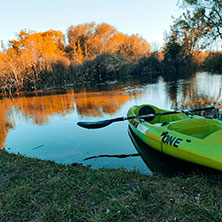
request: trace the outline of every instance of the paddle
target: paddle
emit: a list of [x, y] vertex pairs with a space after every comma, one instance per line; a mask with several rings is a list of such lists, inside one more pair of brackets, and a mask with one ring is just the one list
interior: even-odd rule
[[205, 107], [196, 109], [192, 109], [187, 111], [173, 111], [158, 113], [152, 114], [142, 115], [127, 117], [120, 117], [112, 119], [105, 120], [93, 122], [78, 122], [77, 124], [81, 127], [89, 129], [95, 129], [105, 127], [111, 124], [111, 123], [123, 121], [133, 119], [142, 119], [148, 117], [158, 116], [162, 115], [166, 115], [180, 113], [186, 113], [188, 114], [194, 112], [206, 110], [218, 109], [219, 108], [217, 107], [222, 108], [222, 106], [214, 107], [216, 106], [212, 106], [210, 107]]

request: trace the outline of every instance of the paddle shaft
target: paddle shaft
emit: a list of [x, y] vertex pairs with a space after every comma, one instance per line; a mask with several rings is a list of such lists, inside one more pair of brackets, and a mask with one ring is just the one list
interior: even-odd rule
[[216, 109], [216, 107], [212, 106], [211, 107], [207, 107], [194, 109], [186, 111], [171, 111], [159, 113], [151, 114], [142, 115], [126, 117], [120, 117], [112, 119], [100, 121], [94, 122], [78, 122], [77, 124], [81, 127], [89, 129], [96, 129], [108, 126], [109, 125], [114, 122], [118, 122], [133, 119], [141, 119], [149, 117], [165, 115], [167, 115], [179, 113], [183, 113], [188, 114], [194, 112], [202, 111], [205, 110], [209, 110]]

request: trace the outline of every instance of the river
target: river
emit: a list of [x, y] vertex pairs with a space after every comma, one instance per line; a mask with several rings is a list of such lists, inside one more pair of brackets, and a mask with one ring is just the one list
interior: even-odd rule
[[[74, 163], [78, 164], [89, 165], [96, 169], [103, 167], [110, 168], [117, 168], [121, 167], [131, 170], [135, 169], [145, 174], [151, 175], [155, 168], [146, 165], [140, 156], [132, 156], [124, 158], [118, 158], [118, 155], [127, 154], [137, 154], [135, 147], [135, 141], [133, 143], [129, 134], [127, 121], [114, 123], [104, 128], [91, 130], [85, 129], [76, 125], [77, 121], [92, 121], [103, 120], [117, 117], [126, 116], [128, 110], [131, 106], [139, 104], [152, 104], [158, 107], [171, 110], [178, 109], [186, 109], [199, 107], [222, 103], [221, 99], [222, 75], [218, 75], [204, 72], [194, 74], [191, 79], [183, 79], [167, 82], [160, 78], [154, 82], [130, 81], [126, 83], [111, 82], [97, 86], [82, 87], [58, 90], [42, 91], [31, 93], [21, 93], [13, 98], [2, 98], [0, 101], [0, 110], [1, 114], [0, 125], [1, 129], [0, 140], [0, 146], [9, 152], [15, 153], [19, 153], [26, 156], [48, 160], [52, 160], [58, 163], [66, 164], [70, 164]], [[102, 155], [106, 156], [85, 160], [83, 159]], [[151, 162], [157, 163], [158, 160], [152, 159]]]

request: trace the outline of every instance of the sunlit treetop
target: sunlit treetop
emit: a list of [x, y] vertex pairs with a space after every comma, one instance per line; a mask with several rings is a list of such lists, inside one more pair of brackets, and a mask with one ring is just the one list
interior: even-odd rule
[[23, 53], [35, 58], [50, 58], [58, 56], [62, 56], [64, 54], [62, 50], [63, 48], [64, 50], [64, 43], [63, 41], [64, 37], [62, 33], [63, 32], [52, 30], [45, 32], [41, 32], [37, 33], [33, 31], [26, 32], [28, 31], [24, 30], [21, 30], [17, 37], [19, 39], [10, 41], [10, 47], [14, 49], [17, 53], [21, 55]]

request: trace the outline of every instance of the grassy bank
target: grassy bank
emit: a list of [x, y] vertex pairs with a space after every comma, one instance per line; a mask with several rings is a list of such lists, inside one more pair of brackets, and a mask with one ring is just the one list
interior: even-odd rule
[[1, 167], [0, 176], [0, 221], [111, 221], [218, 221], [222, 221], [222, 179], [221, 174], [209, 175], [192, 174], [184, 176], [173, 176], [169, 177], [161, 175], [148, 176], [142, 175], [136, 172], [127, 172], [122, 169], [113, 170], [107, 169], [94, 170], [88, 167], [84, 167], [80, 165], [74, 166], [61, 165], [53, 162], [27, 158], [19, 155], [9, 154], [6, 151], [0, 150], [0, 163]]

